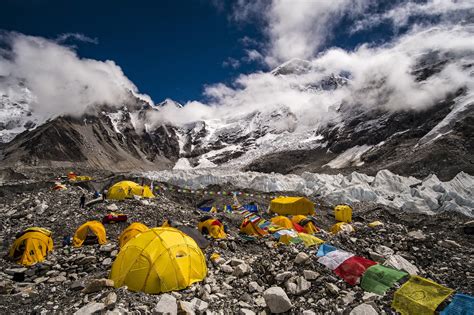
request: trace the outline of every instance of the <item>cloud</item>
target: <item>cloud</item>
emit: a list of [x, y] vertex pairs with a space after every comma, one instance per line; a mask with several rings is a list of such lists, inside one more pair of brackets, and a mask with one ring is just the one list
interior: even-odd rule
[[[137, 87], [126, 77], [121, 68], [112, 61], [99, 61], [79, 57], [73, 48], [64, 46], [57, 41], [15, 33], [2, 33], [0, 37], [0, 41], [5, 48], [0, 55], [0, 75], [8, 79], [0, 82], [0, 89], [5, 90], [12, 86], [11, 82], [22, 82], [36, 98], [29, 106], [34, 115], [48, 118], [64, 114], [79, 116], [99, 105], [120, 106], [130, 102], [132, 94], [144, 100], [151, 101], [148, 96], [139, 94]], [[64, 35], [63, 40], [73, 35]]]
[[60, 35], [56, 38], [56, 42], [60, 44], [64, 43], [65, 42], [70, 39], [72, 39], [83, 42], [95, 44], [98, 44], [99, 42], [97, 38], [92, 38], [80, 33], [65, 33]]
[[229, 67], [233, 69], [236, 69], [240, 67], [240, 61], [234, 58], [230, 57], [223, 62], [223, 67]]
[[457, 24], [474, 19], [474, 2], [471, 0], [429, 0], [424, 2], [417, 2], [405, 1], [399, 4], [387, 11], [378, 14], [374, 13], [367, 16], [362, 19], [355, 22], [351, 30], [354, 33], [372, 28], [386, 22], [390, 22], [395, 29], [406, 26], [415, 18], [423, 19], [427, 23], [442, 24], [451, 23]]
[[234, 7], [233, 20], [243, 22], [259, 20], [264, 24], [263, 32], [268, 41], [263, 52], [265, 62], [272, 67], [293, 58], [299, 58], [306, 59], [312, 57], [331, 35], [334, 27], [344, 15], [349, 14], [353, 15], [360, 14], [373, 1], [367, 0], [343, 0], [321, 1], [299, 1], [283, 0], [267, 1], [259, 0], [255, 1], [245, 0], [239, 0]]
[[[286, 107], [298, 119], [297, 130], [315, 130], [331, 121], [339, 121], [341, 113], [337, 110], [342, 104], [350, 110], [363, 107], [369, 110], [396, 111], [413, 110], [417, 111], [425, 109], [446, 98], [447, 94], [454, 93], [463, 87], [469, 93], [474, 92], [474, 71], [468, 66], [474, 63], [474, 43], [471, 39], [474, 33], [474, 27], [466, 26], [450, 26], [446, 25], [426, 28], [415, 27], [409, 32], [381, 46], [362, 45], [353, 51], [348, 51], [338, 48], [329, 49], [313, 58], [309, 58], [310, 71], [297, 74], [275, 75], [266, 71], [239, 75], [235, 81], [228, 85], [222, 83], [206, 86], [204, 92], [207, 99], [207, 104], [191, 102], [185, 106], [184, 111], [173, 109], [165, 112], [157, 113], [156, 119], [182, 125], [204, 119], [216, 124], [223, 124], [256, 112], [271, 113]], [[440, 62], [443, 66], [426, 79], [420, 80], [417, 76], [417, 72], [423, 64], [436, 64]], [[349, 77], [347, 84], [335, 89], [322, 88], [322, 82], [334, 77], [344, 80], [342, 76]]]

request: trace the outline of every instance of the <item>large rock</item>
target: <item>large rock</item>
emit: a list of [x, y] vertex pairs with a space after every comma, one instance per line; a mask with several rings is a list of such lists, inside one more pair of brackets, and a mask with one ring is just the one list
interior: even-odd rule
[[304, 277], [298, 277], [296, 283], [297, 287], [296, 288], [296, 295], [300, 295], [308, 291], [311, 287], [311, 282], [307, 281]]
[[388, 257], [384, 263], [385, 266], [391, 267], [395, 269], [402, 270], [410, 274], [418, 274], [419, 270], [417, 267], [412, 264], [407, 260], [401, 256], [396, 254]]
[[304, 278], [307, 280], [316, 280], [320, 275], [319, 273], [311, 270], [304, 270], [303, 273]]
[[104, 303], [92, 302], [84, 306], [74, 313], [74, 315], [90, 315], [100, 311], [104, 310], [106, 306]]
[[310, 257], [306, 253], [302, 252], [300, 252], [295, 258], [295, 263], [298, 264], [302, 264], [306, 262]]
[[110, 287], [114, 287], [114, 281], [109, 279], [103, 278], [101, 279], [92, 279], [83, 290], [83, 294], [84, 292], [86, 294], [100, 291], [105, 288]]
[[153, 309], [152, 313], [155, 315], [177, 315], [178, 311], [177, 302], [176, 303], [176, 298], [169, 294], [162, 294], [158, 302], [154, 308]]
[[197, 298], [193, 298], [190, 302], [194, 310], [200, 313], [201, 313], [205, 312], [208, 308], [208, 303], [202, 300]]
[[251, 268], [250, 267], [248, 264], [243, 263], [238, 265], [234, 268], [233, 275], [237, 277], [241, 277], [249, 273]]
[[190, 302], [184, 301], [180, 301], [178, 305], [179, 307], [178, 314], [181, 315], [193, 315], [195, 314], [193, 306]]
[[367, 304], [363, 303], [365, 304], [361, 304], [353, 309], [350, 313], [350, 315], [378, 315], [378, 313], [371, 305]]
[[282, 313], [288, 311], [293, 307], [290, 300], [284, 290], [280, 287], [272, 287], [267, 289], [263, 294], [266, 304], [269, 308], [272, 313]]

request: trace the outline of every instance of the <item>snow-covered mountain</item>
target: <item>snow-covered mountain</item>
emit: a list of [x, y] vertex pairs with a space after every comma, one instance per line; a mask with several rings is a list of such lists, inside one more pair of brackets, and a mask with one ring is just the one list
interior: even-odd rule
[[[22, 96], [4, 92], [0, 105], [2, 120], [0, 131], [4, 144], [0, 157], [5, 164], [28, 165], [65, 165], [72, 163], [88, 166], [120, 170], [133, 168], [146, 169], [166, 168], [185, 169], [214, 167], [265, 172], [300, 173], [305, 171], [333, 173], [359, 171], [373, 174], [384, 168], [403, 175], [425, 176], [434, 172], [443, 180], [450, 180], [461, 170], [474, 175], [473, 143], [474, 99], [471, 91], [462, 88], [451, 92], [442, 101], [420, 110], [389, 110], [382, 106], [372, 107], [344, 102], [336, 103], [318, 117], [311, 111], [303, 112], [294, 104], [281, 104], [277, 107], [255, 108], [249, 112], [241, 113], [237, 112], [217, 118], [198, 120], [178, 126], [155, 120], [162, 110], [172, 109], [178, 113], [186, 108], [169, 98], [155, 106], [138, 99], [118, 107], [103, 106], [94, 114], [88, 114], [81, 118], [57, 117], [45, 123], [27, 119], [35, 115], [28, 110], [28, 101], [33, 97], [24, 86]], [[317, 79], [302, 81], [306, 84], [291, 84], [291, 88], [310, 96], [310, 102], [318, 102], [320, 98], [335, 95], [351, 86], [351, 74], [345, 73], [318, 75], [321, 70], [304, 60], [294, 59], [269, 72], [278, 80], [294, 81], [295, 75]], [[419, 81], [424, 82], [443, 68], [444, 63], [435, 58], [423, 58], [413, 72]], [[361, 93], [385, 93], [384, 80], [368, 82]], [[22, 131], [16, 138], [9, 142], [13, 136]]]

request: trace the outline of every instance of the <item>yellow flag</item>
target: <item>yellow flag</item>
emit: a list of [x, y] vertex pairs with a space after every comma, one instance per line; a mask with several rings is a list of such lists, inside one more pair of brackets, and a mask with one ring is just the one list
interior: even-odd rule
[[455, 291], [427, 279], [414, 275], [412, 275], [408, 281], [404, 284], [395, 292], [394, 299], [391, 306], [397, 311], [403, 315], [409, 315], [413, 314], [422, 315], [429, 315], [434, 314], [437, 307]]

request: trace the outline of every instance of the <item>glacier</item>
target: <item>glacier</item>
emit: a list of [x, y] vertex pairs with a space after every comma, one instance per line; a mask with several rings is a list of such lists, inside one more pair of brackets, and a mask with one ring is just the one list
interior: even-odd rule
[[236, 188], [243, 189], [250, 189], [263, 192], [296, 193], [312, 197], [318, 197], [334, 205], [342, 203], [353, 204], [360, 202], [369, 202], [399, 209], [406, 212], [427, 214], [432, 215], [447, 211], [454, 211], [470, 217], [474, 217], [474, 177], [461, 171], [451, 181], [441, 182], [436, 175], [431, 175], [421, 180], [413, 177], [405, 177], [397, 175], [387, 170], [381, 170], [374, 177], [355, 172], [345, 176], [341, 174], [334, 175], [304, 172], [300, 175], [292, 174], [285, 175], [274, 173], [244, 172], [220, 168], [208, 168], [206, 169], [188, 169], [145, 172], [136, 175], [145, 177], [153, 180], [191, 189], [203, 189], [211, 185], [231, 185]]

